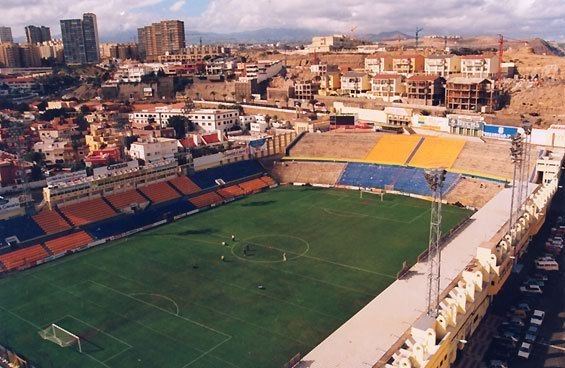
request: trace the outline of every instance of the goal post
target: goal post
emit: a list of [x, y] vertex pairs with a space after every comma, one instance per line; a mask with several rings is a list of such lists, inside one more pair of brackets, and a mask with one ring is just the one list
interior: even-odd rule
[[51, 325], [44, 329], [38, 332], [43, 339], [48, 340], [62, 347], [67, 347], [76, 344], [79, 352], [83, 353], [82, 352], [81, 340], [80, 337], [59, 326], [55, 324], [51, 324]]

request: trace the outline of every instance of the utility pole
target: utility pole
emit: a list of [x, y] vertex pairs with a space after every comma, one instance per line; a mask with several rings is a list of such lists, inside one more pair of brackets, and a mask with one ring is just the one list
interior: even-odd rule
[[498, 34], [498, 57], [499, 67], [497, 75], [497, 81], [501, 79], [502, 77], [502, 65], [503, 61], [504, 45], [504, 38], [502, 34]]
[[417, 50], [419, 43], [419, 35], [423, 30], [423, 28], [418, 28], [417, 26], [415, 33], [415, 47]]
[[435, 319], [438, 315], [439, 311], [440, 284], [441, 278], [441, 254], [440, 245], [442, 216], [441, 212], [442, 198], [442, 191], [447, 171], [443, 169], [434, 169], [432, 170], [426, 170], [424, 175], [427, 183], [432, 193], [432, 197], [430, 227], [430, 232], [427, 258], [429, 267], [428, 282], [427, 309], [427, 315]]

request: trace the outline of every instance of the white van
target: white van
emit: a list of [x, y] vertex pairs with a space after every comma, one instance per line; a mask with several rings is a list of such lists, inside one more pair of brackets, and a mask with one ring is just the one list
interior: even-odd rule
[[540, 270], [549, 271], [559, 271], [559, 264], [554, 260], [550, 260], [538, 259], [535, 261], [535, 265], [536, 269]]

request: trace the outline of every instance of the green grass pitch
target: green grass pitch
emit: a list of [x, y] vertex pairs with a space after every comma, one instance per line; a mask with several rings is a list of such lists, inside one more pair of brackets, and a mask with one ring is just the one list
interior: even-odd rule
[[[307, 353], [394, 281], [404, 259], [410, 263], [426, 248], [429, 228], [429, 202], [401, 196], [386, 195], [382, 203], [379, 196], [351, 191], [320, 189], [308, 187], [279, 187], [125, 239], [0, 279], [0, 343], [9, 346], [42, 367], [72, 368], [129, 367], [215, 368], [234, 367], [246, 368], [280, 367], [298, 352]], [[54, 323], [81, 337], [83, 353], [79, 353], [74, 346], [63, 348], [40, 337], [38, 331]], [[470, 211], [444, 205], [443, 225], [447, 230], [470, 215]]]

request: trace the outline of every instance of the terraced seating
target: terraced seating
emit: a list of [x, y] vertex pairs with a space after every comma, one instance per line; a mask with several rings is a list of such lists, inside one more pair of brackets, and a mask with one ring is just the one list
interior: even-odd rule
[[[351, 163], [347, 165], [340, 179], [339, 184], [344, 185], [371, 188], [384, 188], [388, 185], [393, 185], [396, 191], [427, 196], [431, 196], [432, 194], [425, 179], [423, 169], [408, 167], [386, 166], [365, 164]], [[460, 178], [460, 174], [447, 173], [444, 185], [444, 193], [448, 193]]]
[[222, 197], [227, 199], [236, 197], [244, 195], [245, 193], [243, 189], [237, 185], [232, 185], [232, 186], [221, 188], [217, 190], [217, 193], [221, 195]]
[[343, 163], [323, 162], [293, 161], [284, 161], [282, 162], [276, 162], [271, 172], [271, 173], [278, 182], [283, 183], [303, 183], [320, 184], [335, 185], [347, 164]]
[[189, 201], [191, 203], [198, 208], [201, 208], [209, 206], [213, 204], [217, 204], [223, 202], [223, 199], [218, 193], [214, 192], [210, 192], [194, 197], [190, 198]]
[[422, 168], [437, 168], [439, 167], [448, 169], [452, 167], [465, 144], [465, 140], [436, 137], [426, 137], [411, 159], [408, 164], [411, 166]]
[[339, 160], [347, 160], [351, 159], [358, 160], [364, 159], [372, 148], [382, 135], [377, 133], [307, 133], [301, 138], [289, 152], [291, 157], [325, 158]]
[[384, 135], [374, 146], [368, 154], [364, 158], [367, 162], [380, 164], [399, 165], [404, 165], [422, 138], [420, 136], [410, 135]]
[[269, 187], [276, 184], [276, 181], [272, 178], [268, 176], [264, 176], [260, 178], [262, 181], [266, 183]]
[[171, 187], [165, 182], [160, 182], [152, 184], [139, 188], [140, 191], [154, 203], [159, 203], [175, 199], [181, 196]]
[[185, 176], [180, 176], [173, 179], [169, 180], [169, 183], [172, 185], [180, 192], [184, 195], [189, 195], [197, 193], [202, 190], [199, 187], [187, 177]]
[[254, 179], [237, 184], [243, 189], [243, 190], [245, 194], [251, 194], [260, 191], [260, 190], [268, 187], [268, 186], [264, 181], [259, 178], [255, 179]]
[[101, 198], [95, 198], [95, 199], [74, 203], [60, 208], [60, 210], [74, 225], [79, 226], [94, 222], [100, 221], [116, 215], [116, 212]]
[[153, 224], [171, 217], [187, 213], [197, 209], [194, 205], [183, 199], [171, 202], [160, 205], [151, 206], [144, 210], [122, 216], [99, 223], [85, 226], [85, 230], [97, 239], [102, 239], [121, 234]]
[[21, 216], [17, 217], [0, 221], [0, 243], [5, 244], [7, 238], [16, 237], [21, 242], [33, 239], [45, 235], [44, 231], [33, 221], [31, 217], [27, 216]]
[[106, 196], [105, 197], [110, 203], [113, 207], [119, 210], [123, 210], [124, 209], [129, 208], [133, 205], [141, 205], [149, 201], [143, 197], [137, 190], [133, 189], [127, 191]]
[[46, 234], [53, 234], [70, 229], [71, 227], [59, 213], [53, 210], [44, 209], [36, 215], [32, 217], [33, 219], [41, 228]]
[[90, 243], [93, 239], [90, 235], [83, 231], [78, 232], [74, 233], [51, 240], [45, 242], [46, 247], [55, 255], [78, 249], [85, 246]]
[[28, 247], [24, 248], [0, 255], [0, 261], [5, 267], [7, 271], [12, 270], [28, 266], [34, 265], [38, 261], [48, 257], [48, 254], [45, 250], [41, 245], [35, 245]]
[[231, 164], [205, 170], [197, 172], [191, 176], [192, 181], [201, 188], [204, 189], [213, 188], [219, 185], [215, 182], [217, 179], [221, 179], [226, 183], [228, 183], [265, 172], [263, 168], [257, 160], [247, 160], [245, 161], [241, 161]]

